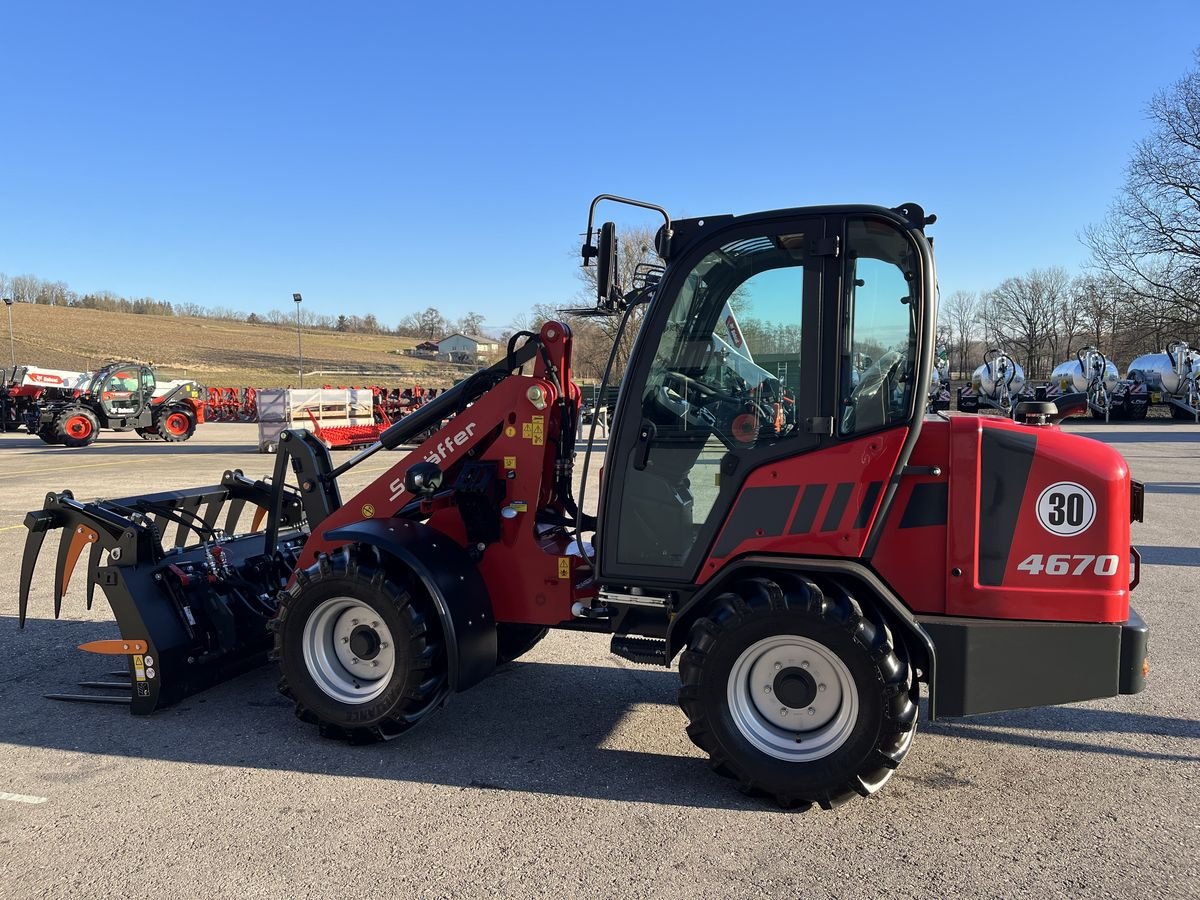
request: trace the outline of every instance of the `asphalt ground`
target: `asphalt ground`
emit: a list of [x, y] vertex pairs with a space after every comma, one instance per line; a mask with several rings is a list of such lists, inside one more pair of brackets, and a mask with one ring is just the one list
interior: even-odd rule
[[[52, 621], [53, 540], [46, 543], [25, 632], [17, 631], [17, 582], [26, 511], [40, 506], [45, 491], [71, 488], [77, 497], [116, 496], [215, 482], [227, 467], [266, 475], [271, 459], [253, 452], [254, 426], [208, 425], [189, 444], [167, 445], [109, 433], [86, 451], [49, 448], [27, 434], [0, 435], [0, 725], [0, 896], [25, 897], [553, 897], [1200, 896], [1200, 628], [1200, 426], [1153, 420], [1126, 425], [1085, 422], [1068, 427], [1118, 447], [1147, 488], [1145, 522], [1133, 528], [1146, 567], [1134, 603], [1152, 627], [1150, 687], [1136, 696], [921, 725], [911, 754], [881, 794], [830, 811], [784, 812], [744, 796], [710, 770], [684, 733], [675, 673], [631, 665], [608, 654], [606, 638], [554, 632], [526, 657], [460, 696], [414, 731], [388, 744], [354, 748], [320, 739], [276, 692], [274, 671], [261, 669], [148, 718], [132, 718], [120, 707], [57, 703], [42, 698], [113, 667], [74, 648], [85, 640], [116, 636], [105, 602], [86, 612], [78, 573], [57, 622]], [[380, 454], [349, 475], [343, 495], [395, 461]]]

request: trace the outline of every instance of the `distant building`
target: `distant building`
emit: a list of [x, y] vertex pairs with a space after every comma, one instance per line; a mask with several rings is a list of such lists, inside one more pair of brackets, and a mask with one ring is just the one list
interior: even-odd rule
[[437, 357], [450, 362], [474, 364], [489, 362], [495, 359], [499, 352], [500, 346], [498, 341], [493, 338], [456, 333], [446, 336], [437, 342]]
[[425, 341], [408, 350], [403, 352], [407, 355], [434, 359], [438, 353], [438, 343], [431, 341]]

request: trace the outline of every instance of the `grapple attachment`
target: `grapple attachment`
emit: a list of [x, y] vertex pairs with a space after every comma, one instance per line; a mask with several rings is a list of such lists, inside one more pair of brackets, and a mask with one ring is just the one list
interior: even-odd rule
[[[26, 514], [28, 534], [21, 566], [19, 593], [19, 622], [25, 627], [34, 568], [47, 534], [61, 530], [53, 587], [55, 619], [80, 558], [87, 549], [87, 605], [90, 610], [97, 584], [104, 590], [122, 637], [83, 644], [80, 650], [127, 657], [125, 680], [80, 682], [85, 689], [108, 689], [108, 693], [47, 695], [56, 699], [130, 704], [133, 714], [146, 714], [264, 663], [271, 643], [266, 623], [276, 613], [276, 594], [284, 586], [307, 537], [303, 504], [296, 488], [251, 480], [238, 470], [225, 472], [220, 485], [111, 500], [77, 501], [69, 491], [47, 494], [43, 508]], [[248, 530], [237, 531], [252, 510]]]

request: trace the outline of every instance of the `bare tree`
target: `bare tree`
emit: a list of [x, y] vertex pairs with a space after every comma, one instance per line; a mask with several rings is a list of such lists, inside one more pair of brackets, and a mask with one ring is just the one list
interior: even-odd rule
[[444, 337], [450, 328], [450, 324], [435, 307], [428, 307], [423, 311], [412, 313], [402, 319], [400, 323], [400, 329], [418, 335], [424, 340], [433, 340], [440, 337]]
[[1054, 363], [1047, 363], [1058, 351], [1056, 321], [1059, 316], [1058, 307], [1066, 301], [1070, 279], [1065, 271], [1057, 266], [1042, 270], [1033, 270], [1025, 275], [1007, 279], [984, 296], [981, 318], [990, 341], [1010, 353], [1015, 354], [1030, 374], [1046, 374]]
[[941, 306], [940, 317], [946, 325], [948, 333], [948, 349], [951, 354], [951, 365], [962, 378], [972, 367], [969, 355], [972, 342], [978, 333], [980, 302], [978, 294], [969, 291], [957, 290], [950, 294]]
[[1136, 301], [1153, 304], [1167, 298], [1178, 308], [1178, 317], [1194, 324], [1200, 317], [1200, 50], [1196, 52], [1196, 67], [1169, 88], [1156, 95], [1147, 109], [1154, 131], [1136, 146], [1128, 167], [1126, 182], [1104, 223], [1086, 230], [1084, 240], [1090, 246], [1097, 267], [1121, 283]]
[[455, 326], [458, 331], [469, 336], [477, 336], [481, 334], [484, 324], [485, 319], [482, 313], [470, 311], [460, 318]]

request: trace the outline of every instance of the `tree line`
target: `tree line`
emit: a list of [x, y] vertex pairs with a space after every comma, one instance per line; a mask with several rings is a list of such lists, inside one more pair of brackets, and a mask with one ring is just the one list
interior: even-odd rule
[[[158, 316], [202, 318], [258, 325], [293, 326], [296, 322], [296, 310], [275, 309], [262, 313], [249, 313], [221, 306], [210, 307], [192, 303], [177, 303], [150, 297], [127, 297], [108, 291], [81, 293], [72, 290], [66, 282], [39, 278], [31, 274], [9, 276], [0, 271], [0, 295], [20, 303]], [[302, 326], [307, 329], [366, 334], [388, 334], [434, 340], [455, 332], [476, 335], [484, 328], [483, 314], [472, 311], [458, 319], [446, 318], [434, 307], [405, 315], [393, 328], [381, 322], [372, 312], [362, 315], [327, 315], [306, 308], [301, 303], [299, 312]]]
[[1069, 360], [1084, 346], [1095, 345], [1121, 369], [1140, 353], [1161, 351], [1169, 340], [1182, 339], [1200, 346], [1200, 50], [1196, 51], [1194, 68], [1152, 99], [1147, 109], [1152, 131], [1134, 146], [1122, 188], [1103, 222], [1087, 227], [1081, 238], [1092, 254], [1085, 272], [1073, 276], [1060, 267], [1032, 270], [984, 292], [953, 291], [941, 301], [938, 337], [948, 353], [951, 371], [967, 376], [990, 347], [1002, 348], [1021, 363], [1031, 377], [1045, 377], [1056, 364]]

